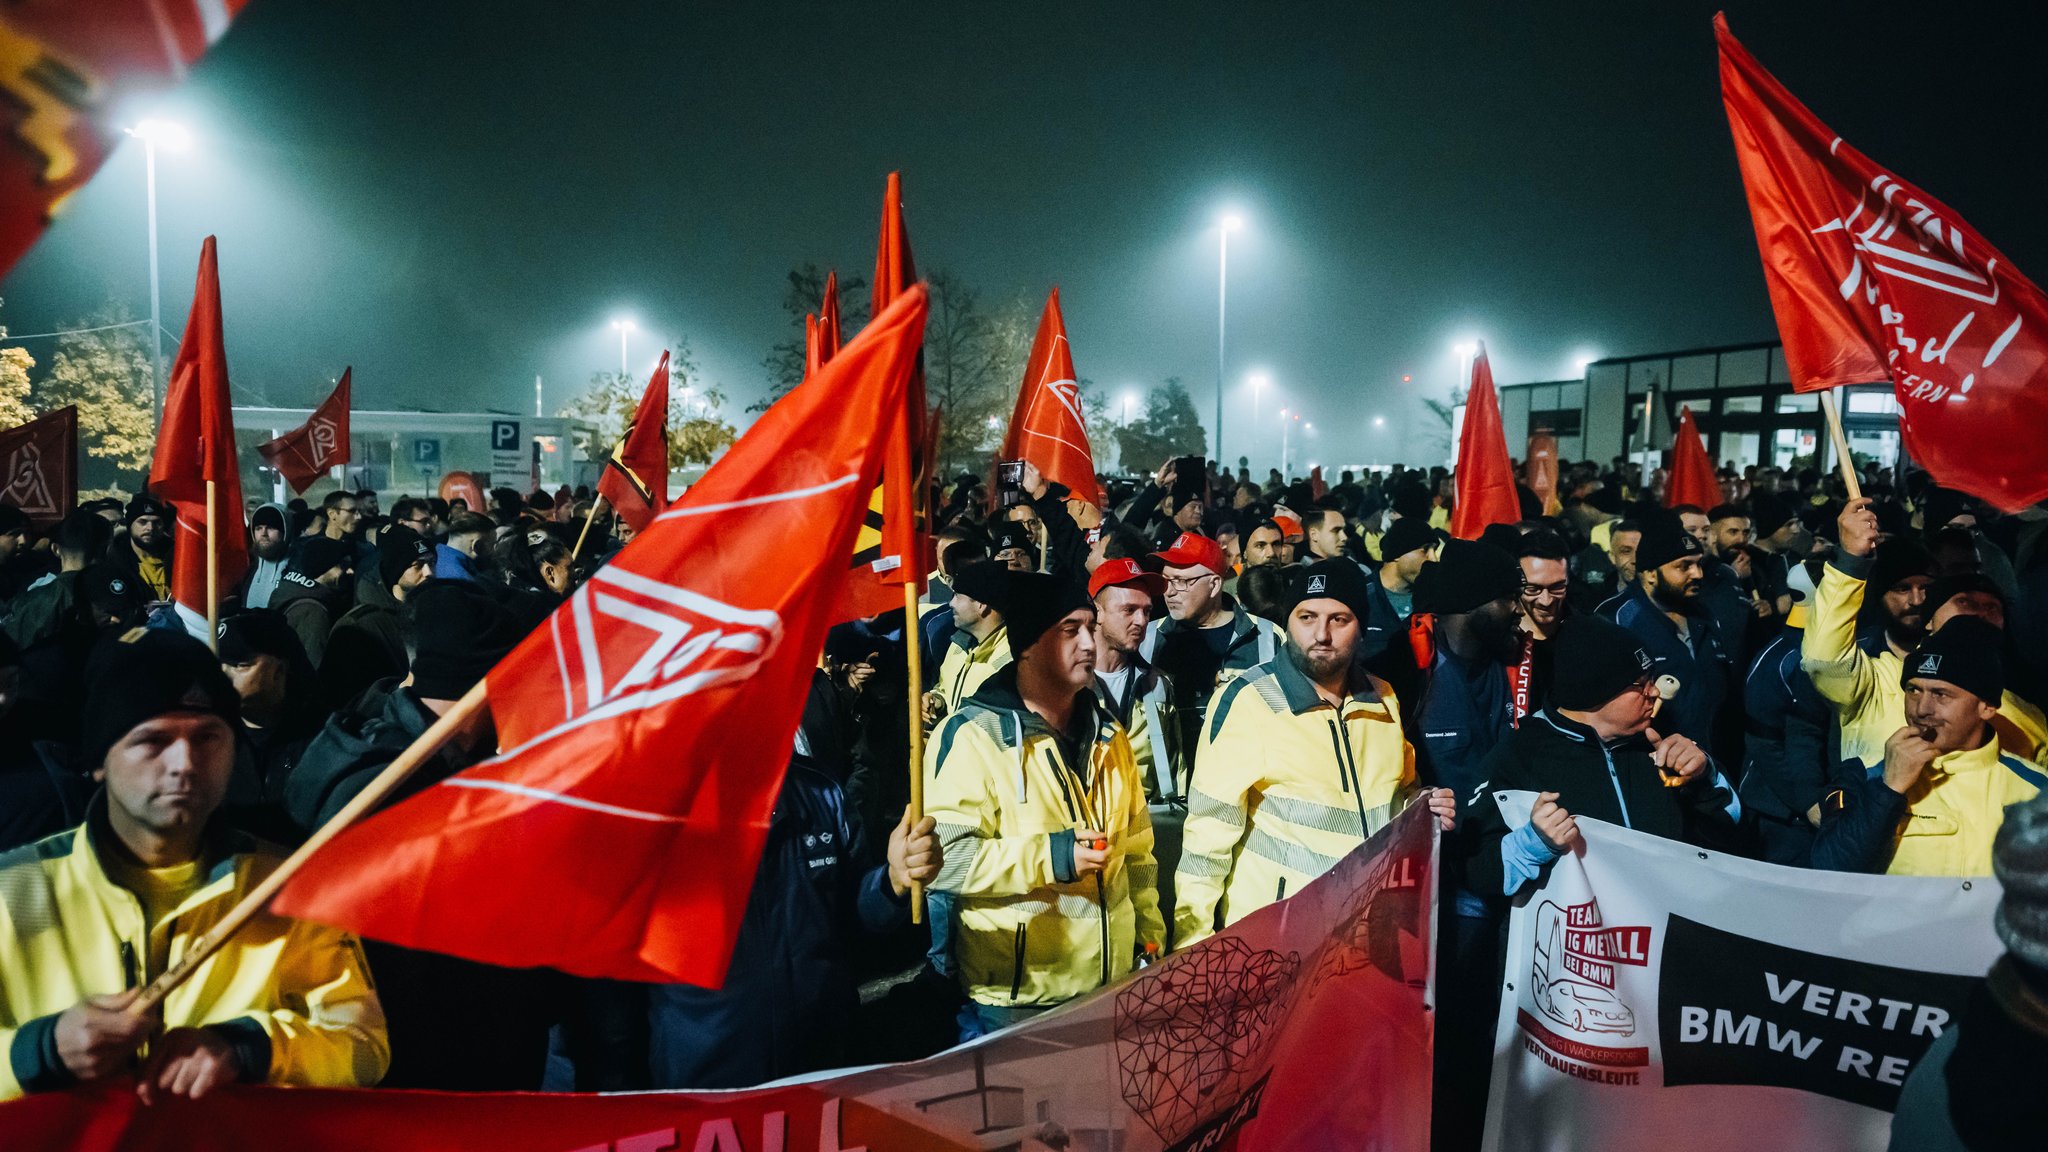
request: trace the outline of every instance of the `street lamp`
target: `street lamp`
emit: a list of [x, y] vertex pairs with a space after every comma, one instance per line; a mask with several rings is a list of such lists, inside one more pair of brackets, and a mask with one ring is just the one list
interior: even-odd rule
[[162, 335], [156, 194], [156, 155], [159, 148], [169, 152], [183, 152], [191, 146], [191, 134], [181, 125], [167, 120], [148, 118], [125, 130], [129, 135], [142, 141], [145, 154], [148, 241], [149, 245], [152, 357], [152, 400], [158, 414], [162, 412], [164, 381], [161, 343]]
[[1385, 426], [1385, 417], [1380, 415], [1375, 415], [1372, 420], [1373, 427], [1377, 429], [1383, 429]]
[[[1262, 392], [1271, 382], [1270, 376], [1264, 372], [1253, 372], [1249, 378], [1253, 392], [1252, 421], [1249, 426], [1253, 431], [1254, 438], [1260, 407], [1260, 403]], [[1249, 446], [1256, 452], [1255, 442]]]
[[1216, 432], [1215, 459], [1224, 460], [1223, 445], [1223, 398], [1225, 374], [1225, 347], [1227, 284], [1227, 260], [1228, 238], [1231, 233], [1243, 227], [1243, 218], [1232, 211], [1223, 215], [1219, 221], [1219, 289], [1217, 382], [1216, 401]]
[[1127, 427], [1132, 417], [1132, 410], [1136, 402], [1136, 394], [1132, 392], [1125, 392], [1121, 398], [1122, 418], [1118, 427]]
[[637, 329], [635, 322], [627, 318], [611, 320], [611, 327], [619, 332], [620, 344], [620, 375], [622, 379], [627, 378], [629, 374], [628, 335]]

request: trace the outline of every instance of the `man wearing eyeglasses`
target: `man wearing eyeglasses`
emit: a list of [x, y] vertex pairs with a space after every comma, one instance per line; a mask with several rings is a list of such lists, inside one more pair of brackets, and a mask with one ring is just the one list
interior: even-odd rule
[[1521, 630], [1526, 637], [1522, 672], [1516, 682], [1527, 697], [1517, 702], [1518, 715], [1532, 710], [1532, 702], [1543, 699], [1551, 677], [1555, 634], [1568, 612], [1569, 576], [1569, 549], [1564, 540], [1550, 531], [1535, 531], [1522, 536], [1517, 554], [1522, 580], [1518, 602]]
[[1172, 686], [1173, 704], [1180, 728], [1180, 748], [1195, 749], [1213, 689], [1273, 657], [1282, 638], [1277, 625], [1244, 611], [1222, 588], [1228, 566], [1217, 541], [1192, 532], [1182, 532], [1167, 551], [1151, 554], [1163, 567], [1168, 618], [1150, 623], [1139, 655], [1166, 675]]

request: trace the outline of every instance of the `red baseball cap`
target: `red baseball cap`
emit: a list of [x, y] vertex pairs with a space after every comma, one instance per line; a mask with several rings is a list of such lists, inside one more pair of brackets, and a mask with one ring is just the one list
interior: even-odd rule
[[1182, 532], [1169, 549], [1151, 555], [1171, 567], [1204, 567], [1217, 575], [1228, 575], [1227, 567], [1221, 547], [1215, 540], [1192, 532]]
[[1166, 585], [1164, 577], [1157, 573], [1146, 571], [1136, 560], [1128, 558], [1105, 559], [1090, 576], [1088, 589], [1091, 599], [1105, 588], [1115, 586], [1134, 587], [1154, 597], [1163, 595]]
[[1293, 516], [1285, 513], [1275, 513], [1273, 519], [1283, 532], [1283, 540], [1305, 535], [1305, 530], [1301, 521]]

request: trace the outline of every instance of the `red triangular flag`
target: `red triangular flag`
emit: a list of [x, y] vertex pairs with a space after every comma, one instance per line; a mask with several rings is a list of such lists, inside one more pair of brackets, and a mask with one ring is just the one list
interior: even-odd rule
[[2048, 424], [2048, 298], [1953, 211], [1844, 143], [1768, 73], [1729, 33], [1724, 17], [1716, 16], [1722, 91], [1792, 384], [1799, 392], [1890, 380], [1904, 410], [1899, 420], [1908, 452], [1942, 484], [1980, 496], [2010, 513], [2048, 497], [2048, 460], [2029, 431]]
[[1031, 350], [1015, 411], [1002, 448], [1003, 459], [1028, 459], [1048, 481], [1065, 485], [1075, 496], [1099, 507], [1104, 502], [1096, 481], [1091, 448], [1081, 410], [1077, 377], [1059, 303], [1057, 287], [1049, 294]]
[[350, 412], [352, 368], [346, 368], [332, 392], [301, 426], [256, 448], [264, 459], [281, 473], [296, 494], [302, 494], [324, 473], [333, 467], [346, 464], [351, 458]]
[[[187, 624], [208, 619], [207, 553], [210, 548], [216, 557], [215, 590], [232, 588], [245, 572], [248, 565], [241, 482], [236, 453], [220, 300], [215, 237], [208, 236], [203, 243], [192, 307], [171, 369], [149, 479], [150, 492], [174, 507], [177, 523], [171, 588], [173, 601], [188, 612]], [[207, 481], [214, 481], [213, 517], [208, 520]]]
[[644, 391], [634, 417], [606, 463], [597, 488], [598, 495], [611, 504], [620, 517], [640, 532], [667, 506], [669, 460], [667, 434], [669, 383], [669, 352], [665, 350]]
[[806, 378], [815, 374], [839, 349], [841, 338], [837, 282], [835, 270], [828, 273], [820, 313], [806, 316], [807, 335], [806, 348]]
[[1450, 520], [1451, 535], [1463, 539], [1476, 539], [1487, 526], [1497, 523], [1515, 524], [1520, 520], [1520, 504], [1487, 354], [1482, 342], [1475, 356], [1460, 436], [1455, 475], [1455, 501]]
[[1524, 483], [1542, 504], [1545, 515], [1555, 515], [1561, 506], [1558, 494], [1559, 475], [1556, 437], [1546, 428], [1539, 428], [1528, 437], [1524, 469]]
[[[920, 522], [922, 470], [927, 418], [921, 350], [900, 410], [891, 414], [882, 480], [871, 497], [852, 557], [853, 572], [836, 615], [841, 620], [862, 618], [903, 609], [902, 585], [909, 582], [922, 590], [930, 547]], [[916, 275], [903, 214], [900, 173], [888, 175], [869, 313], [876, 317], [915, 283]]]
[[1666, 508], [1689, 504], [1707, 512], [1723, 502], [1713, 463], [1706, 450], [1695, 420], [1688, 406], [1682, 406], [1680, 420], [1674, 434], [1671, 465], [1667, 479], [1664, 502]]
[[842, 584], [860, 509], [880, 470], [887, 413], [898, 411], [923, 333], [926, 294], [915, 288], [882, 314], [821, 373], [774, 404], [710, 471], [488, 675], [491, 709], [504, 753], [436, 784], [341, 833], [282, 889], [275, 910], [396, 943], [508, 966], [547, 966], [578, 975], [717, 986], [723, 982], [811, 675]]

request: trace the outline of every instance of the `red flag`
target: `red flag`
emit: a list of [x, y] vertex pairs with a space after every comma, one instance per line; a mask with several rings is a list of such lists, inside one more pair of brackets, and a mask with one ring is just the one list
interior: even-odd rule
[[622, 519], [641, 532], [667, 507], [669, 459], [666, 427], [669, 390], [669, 352], [665, 350], [644, 392], [634, 417], [608, 459], [598, 484], [598, 495], [612, 505]]
[[1558, 463], [1556, 437], [1546, 428], [1541, 428], [1529, 435], [1524, 469], [1524, 483], [1542, 504], [1544, 515], [1554, 515], [1561, 507], [1558, 492]]
[[8, 98], [0, 101], [9, 147], [0, 157], [0, 274], [5, 274], [32, 245], [69, 196], [88, 181], [123, 135], [117, 117], [176, 85], [226, 29], [248, 0], [95, 0], [91, 3], [45, 2], [8, 4], [0, 28], [0, 85]]
[[1450, 521], [1451, 534], [1462, 539], [1476, 539], [1487, 526], [1497, 523], [1514, 524], [1520, 520], [1520, 505], [1488, 357], [1482, 342], [1474, 358], [1455, 471], [1455, 501]]
[[927, 297], [915, 288], [884, 312], [819, 375], [775, 403], [708, 473], [491, 672], [487, 683], [503, 752], [345, 830], [284, 888], [275, 906], [282, 913], [347, 927], [365, 936], [502, 965], [547, 966], [580, 975], [718, 986], [723, 981], [806, 692], [841, 587], [860, 509], [881, 468], [886, 413], [897, 411], [922, 338]]
[[[859, 619], [903, 608], [902, 584], [911, 583], [922, 590], [930, 547], [920, 520], [923, 471], [932, 461], [920, 451], [926, 437], [927, 417], [921, 350], [900, 410], [889, 413], [888, 444], [881, 481], [872, 495], [853, 549], [853, 577], [847, 582], [837, 620]], [[915, 284], [916, 275], [902, 209], [900, 173], [891, 172], [887, 179], [874, 278], [871, 284], [871, 316], [877, 316]]]
[[295, 493], [303, 494], [319, 476], [333, 467], [346, 464], [352, 458], [350, 425], [352, 368], [347, 367], [330, 395], [310, 416], [305, 424], [257, 447], [259, 454], [282, 474]]
[[819, 369], [837, 353], [841, 340], [837, 282], [835, 270], [828, 273], [820, 314], [806, 315], [806, 378], [816, 374]]
[[[208, 236], [203, 243], [193, 304], [171, 370], [149, 477], [149, 490], [174, 508], [177, 522], [172, 578], [172, 599], [203, 621], [209, 613], [205, 558], [210, 548], [217, 558], [217, 588], [231, 588], [247, 570], [247, 556], [241, 480], [237, 460], [220, 300], [215, 237]], [[205, 482], [214, 481], [213, 515], [209, 521]]]
[[1667, 479], [1664, 504], [1668, 508], [1690, 503], [1706, 512], [1723, 502], [1713, 463], [1704, 446], [1703, 439], [1688, 406], [1682, 406], [1679, 424], [1675, 430], [1669, 475]]
[[1003, 459], [1027, 459], [1047, 480], [1066, 486], [1075, 496], [1099, 507], [1104, 502], [1096, 480], [1091, 448], [1081, 410], [1077, 376], [1059, 304], [1058, 288], [1049, 293], [1028, 360], [1018, 400], [1002, 449]]
[[36, 527], [47, 528], [62, 520], [77, 503], [78, 420], [76, 406], [65, 406], [0, 434], [0, 501], [20, 509]]
[[1907, 449], [1941, 484], [1972, 493], [2012, 512], [2048, 497], [2048, 457], [2039, 451], [2035, 432], [2048, 425], [2048, 305], [2039, 289], [1946, 205], [1883, 168], [1841, 140], [1757, 63], [1716, 16], [1722, 92], [1793, 387], [1800, 392], [1889, 380], [1904, 410], [1900, 421]]

